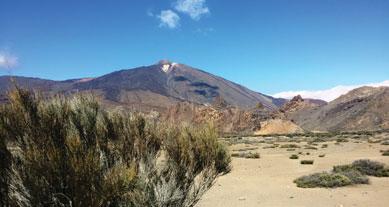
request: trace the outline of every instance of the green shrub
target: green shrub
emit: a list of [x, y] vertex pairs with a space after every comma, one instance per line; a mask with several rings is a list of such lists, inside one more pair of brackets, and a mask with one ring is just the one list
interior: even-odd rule
[[[140, 115], [106, 111], [100, 107], [93, 97], [79, 96], [72, 98], [57, 97], [49, 100], [18, 88], [15, 92], [10, 93], [10, 103], [0, 106], [0, 161], [3, 166], [13, 166], [12, 171], [4, 167], [0, 168], [1, 206], [15, 206], [22, 201], [31, 206], [175, 206], [194, 206], [200, 198], [212, 185], [217, 176], [230, 171], [230, 156], [226, 149], [218, 140], [218, 134], [212, 126], [197, 128], [186, 126], [171, 126], [149, 122]], [[20, 154], [13, 154], [14, 158], [10, 159], [2, 155], [7, 153], [6, 142], [12, 142], [16, 149], [20, 149]], [[13, 192], [8, 191], [9, 179], [3, 173], [13, 176], [19, 181], [12, 188]]]
[[303, 165], [313, 165], [314, 164], [314, 160], [302, 160], [299, 162]]
[[288, 158], [293, 159], [299, 159], [299, 156], [295, 154], [292, 155]]
[[297, 187], [304, 188], [314, 188], [318, 187], [331, 188], [345, 186], [350, 185], [353, 183], [352, 182], [349, 178], [344, 175], [335, 173], [336, 174], [332, 174], [325, 172], [321, 172], [323, 173], [316, 173], [311, 175], [305, 176], [303, 176], [299, 178], [294, 181], [297, 185]]
[[389, 150], [385, 150], [387, 151], [383, 151], [382, 154], [384, 156], [389, 156]]

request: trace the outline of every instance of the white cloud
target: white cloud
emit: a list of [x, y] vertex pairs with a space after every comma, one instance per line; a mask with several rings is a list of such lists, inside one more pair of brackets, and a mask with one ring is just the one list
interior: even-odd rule
[[15, 56], [9, 53], [4, 51], [0, 51], [0, 68], [6, 69], [9, 70], [17, 66], [18, 64], [18, 58]]
[[209, 8], [205, 5], [205, 0], [177, 0], [177, 1], [175, 4], [175, 9], [180, 12], [187, 14], [193, 19], [195, 20], [199, 20], [202, 16], [203, 15], [210, 13], [210, 12]]
[[173, 29], [179, 26], [180, 17], [173, 11], [171, 10], [165, 10], [161, 11], [160, 15], [157, 16], [160, 21], [161, 21], [160, 26], [163, 27], [167, 27]]
[[343, 95], [356, 88], [358, 88], [364, 86], [378, 87], [381, 86], [388, 86], [389, 88], [389, 80], [388, 80], [381, 82], [377, 83], [373, 83], [358, 85], [354, 85], [344, 86], [342, 85], [334, 87], [330, 89], [325, 90], [309, 91], [305, 90], [299, 91], [289, 91], [277, 93], [273, 95], [273, 97], [280, 98], [284, 98], [289, 99], [297, 95], [301, 95], [304, 98], [308, 98], [319, 99], [327, 101], [331, 101], [337, 98], [342, 95]]

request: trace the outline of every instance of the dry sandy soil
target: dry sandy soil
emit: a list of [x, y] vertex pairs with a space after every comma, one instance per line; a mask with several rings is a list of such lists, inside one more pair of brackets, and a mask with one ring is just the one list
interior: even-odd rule
[[[232, 163], [233, 169], [230, 173], [219, 178], [214, 185], [204, 196], [196, 207], [203, 207], [258, 206], [287, 206], [344, 207], [354, 206], [369, 207], [389, 207], [389, 178], [380, 178], [370, 177], [370, 184], [366, 185], [358, 185], [333, 189], [326, 189], [322, 188], [308, 189], [297, 188], [293, 180], [301, 176], [319, 172], [331, 170], [334, 165], [349, 164], [358, 159], [369, 159], [382, 162], [389, 165], [389, 156], [381, 156], [380, 150], [389, 149], [389, 146], [382, 145], [378, 143], [369, 143], [365, 140], [358, 143], [354, 140], [351, 141], [346, 143], [335, 144], [335, 141], [327, 142], [329, 148], [320, 148], [323, 143], [319, 143], [318, 150], [296, 149], [296, 152], [291, 152], [284, 148], [275, 148], [263, 149], [264, 146], [269, 146], [269, 144], [262, 143], [250, 144], [236, 144], [231, 146], [231, 150], [236, 150], [255, 146], [259, 148], [253, 151], [260, 152], [261, 158], [257, 159], [233, 158]], [[299, 152], [310, 152], [310, 155], [300, 155], [300, 160], [292, 160], [288, 157]], [[299, 161], [303, 159], [311, 159], [315, 160], [314, 165], [301, 165]], [[318, 154], [326, 154], [325, 158], [319, 158]], [[297, 143], [301, 146], [307, 143]]]

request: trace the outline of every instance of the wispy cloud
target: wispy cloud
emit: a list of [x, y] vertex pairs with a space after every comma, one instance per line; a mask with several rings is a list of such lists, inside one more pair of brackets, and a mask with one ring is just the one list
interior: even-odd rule
[[301, 95], [304, 98], [308, 98], [319, 99], [327, 101], [331, 101], [335, 99], [344, 94], [345, 94], [354, 89], [357, 88], [364, 86], [378, 87], [381, 86], [388, 86], [389, 88], [389, 80], [387, 80], [382, 82], [376, 83], [371, 83], [359, 85], [354, 85], [344, 86], [342, 85], [334, 87], [330, 89], [324, 90], [319, 90], [315, 91], [311, 90], [293, 91], [287, 91], [274, 94], [273, 97], [281, 98], [285, 98], [289, 99], [297, 95]]
[[157, 17], [160, 21], [160, 26], [163, 27], [167, 27], [173, 29], [179, 26], [180, 17], [173, 11], [171, 10], [163, 10]]
[[196, 30], [195, 31], [195, 32], [203, 35], [206, 36], [211, 33], [215, 31], [215, 29], [211, 27], [209, 28], [199, 28]]
[[207, 1], [203, 0], [177, 0], [177, 1], [174, 6], [177, 11], [187, 14], [193, 19], [195, 20], [199, 20], [203, 15], [210, 13], [210, 11], [208, 7], [207, 7], [205, 3]]
[[0, 51], [0, 68], [10, 70], [18, 65], [18, 58], [14, 55], [13, 55], [6, 51]]
[[148, 15], [146, 16], [153, 17], [154, 17], [154, 15], [153, 11], [149, 9], [150, 10], [147, 10], [146, 14]]

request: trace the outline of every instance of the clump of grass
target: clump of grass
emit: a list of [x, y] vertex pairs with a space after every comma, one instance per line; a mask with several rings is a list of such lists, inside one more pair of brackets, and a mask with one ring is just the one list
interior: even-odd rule
[[280, 145], [276, 144], [275, 144], [268, 146], [264, 146], [263, 149], [273, 149], [278, 147]]
[[244, 148], [232, 150], [233, 151], [250, 151], [258, 149], [258, 147], [246, 147]]
[[245, 158], [250, 159], [259, 159], [260, 158], [260, 154], [257, 152], [253, 152], [255, 153], [248, 152], [250, 153], [246, 154]]
[[232, 153], [232, 155], [230, 156], [239, 158], [254, 159], [258, 159], [260, 158], [260, 154], [257, 152], [241, 152], [237, 153]]
[[320, 154], [318, 157], [322, 158], [326, 156], [325, 154]]
[[300, 146], [296, 144], [283, 144], [285, 145], [281, 145], [280, 148], [300, 148]]
[[293, 159], [299, 159], [299, 156], [295, 154], [292, 155], [288, 158]]
[[326, 140], [322, 138], [315, 138], [315, 139], [311, 141], [313, 142], [325, 142]]
[[328, 144], [324, 144], [323, 143], [322, 148], [328, 148]]
[[382, 152], [382, 156], [389, 156], [389, 150], [386, 150]]
[[316, 147], [312, 146], [307, 146], [303, 149], [314, 150], [318, 150]]
[[296, 149], [292, 148], [288, 148], [287, 151], [296, 151]]
[[314, 164], [314, 160], [302, 160], [301, 159], [300, 164], [305, 165], [313, 165]]
[[349, 142], [349, 140], [345, 138], [340, 138], [336, 139], [337, 144], [338, 143], [342, 143]]

